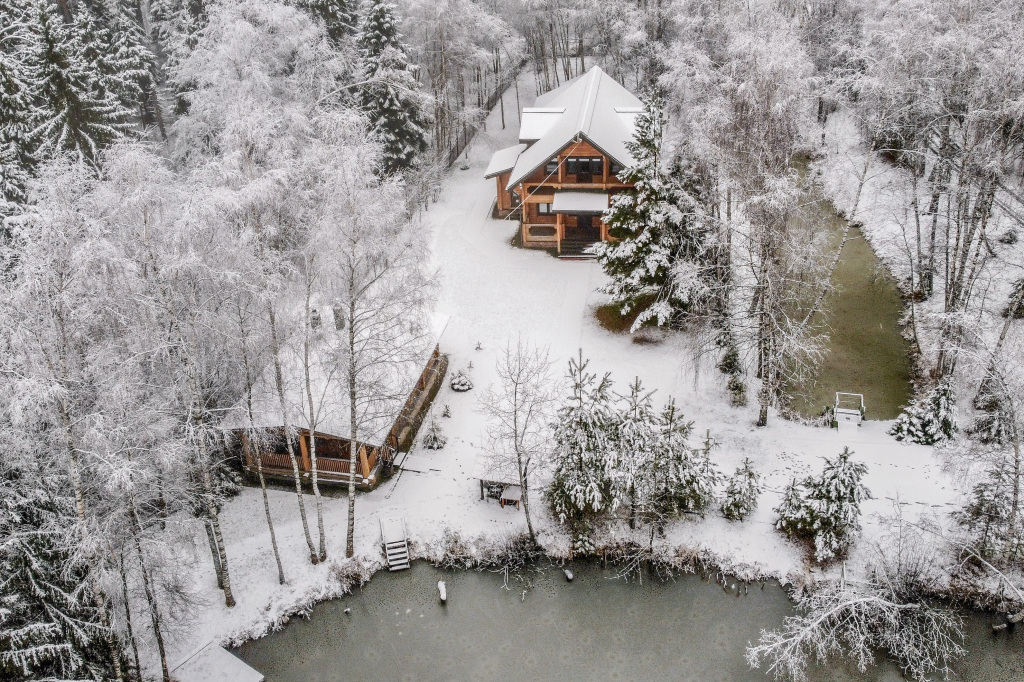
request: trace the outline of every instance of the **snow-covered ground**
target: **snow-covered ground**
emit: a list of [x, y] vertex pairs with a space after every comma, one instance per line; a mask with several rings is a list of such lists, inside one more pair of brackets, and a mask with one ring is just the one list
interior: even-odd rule
[[[684, 338], [671, 338], [657, 345], [637, 345], [628, 336], [611, 334], [597, 325], [592, 310], [604, 300], [595, 291], [604, 277], [595, 262], [560, 261], [547, 254], [510, 246], [516, 223], [489, 219], [496, 183], [481, 178], [492, 151], [515, 142], [518, 125], [514, 92], [506, 94], [507, 129], [502, 130], [496, 111], [470, 148], [467, 170], [452, 169], [439, 202], [424, 215], [442, 285], [438, 311], [451, 317], [441, 345], [451, 357], [450, 371], [466, 370], [476, 389], [462, 394], [443, 387], [432, 409], [439, 415], [448, 404], [452, 418], [439, 418], [450, 440], [442, 451], [412, 451], [421, 473], [407, 470], [357, 499], [356, 555], [367, 572], [381, 566], [378, 519], [403, 518], [420, 555], [437, 548], [446, 528], [469, 538], [491, 538], [526, 530], [523, 512], [479, 499], [479, 485], [471, 478], [486, 426], [476, 399], [494, 378], [494, 366], [503, 345], [517, 335], [547, 345], [560, 370], [580, 348], [596, 372], [610, 372], [620, 390], [636, 375], [655, 393], [657, 403], [672, 394], [702, 439], [707, 430], [720, 445], [713, 455], [722, 471], [730, 474], [746, 456], [763, 475], [766, 488], [755, 515], [742, 523], [730, 522], [711, 512], [705, 520], [682, 520], [669, 527], [665, 548], [701, 553], [732, 572], [798, 579], [807, 572], [801, 551], [773, 531], [773, 511], [783, 487], [792, 477], [820, 471], [822, 456], [835, 456], [847, 444], [870, 469], [866, 481], [875, 498], [864, 506], [863, 546], [887, 528], [880, 516], [890, 515], [898, 499], [909, 517], [948, 509], [958, 495], [928, 447], [899, 444], [886, 434], [888, 423], [868, 422], [854, 432], [838, 432], [772, 419], [768, 428], [754, 428], [756, 404], [739, 410], [729, 406], [723, 376], [710, 366], [694, 369]], [[294, 492], [271, 490], [270, 500], [289, 584], [279, 587], [259, 489], [249, 488], [223, 508], [224, 533], [237, 606], [227, 610], [217, 589], [201, 526], [194, 526], [200, 588], [206, 604], [174, 638], [171, 660], [176, 661], [208, 640], [226, 641], [258, 636], [300, 606], [336, 595], [344, 586], [337, 579], [345, 542], [347, 501], [342, 494], [325, 499], [324, 516], [331, 560], [314, 568], [308, 561]], [[537, 504], [541, 543], [557, 554], [567, 547], [568, 538]], [[529, 79], [521, 85], [524, 107], [530, 103], [533, 86]], [[316, 533], [313, 497], [306, 496], [312, 531]], [[625, 525], [608, 531], [624, 540], [629, 531]]]

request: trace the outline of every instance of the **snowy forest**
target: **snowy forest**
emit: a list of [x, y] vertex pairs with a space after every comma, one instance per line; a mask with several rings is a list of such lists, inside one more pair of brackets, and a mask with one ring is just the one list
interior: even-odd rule
[[[315, 430], [320, 419], [309, 384], [311, 349], [329, 315], [339, 333], [330, 350], [352, 437], [374, 430], [381, 402], [379, 375], [410, 359], [402, 348], [424, 336], [440, 285], [425, 224], [451, 170], [480, 135], [492, 108], [514, 128], [525, 74], [538, 95], [599, 66], [646, 102], [630, 149], [638, 162], [621, 175], [637, 189], [617, 196], [604, 218], [614, 239], [593, 249], [606, 278], [600, 292], [642, 327], [683, 335], [696, 362], [710, 363], [733, 408], [753, 407], [751, 425], [800, 418], [791, 408], [792, 391], [815, 375], [828, 337], [822, 321], [840, 251], [799, 215], [804, 189], [814, 183], [851, 227], [862, 229], [897, 282], [906, 308], [901, 329], [910, 343], [914, 396], [889, 431], [899, 441], [931, 446], [964, 493], [948, 524], [915, 530], [971, 569], [952, 582], [974, 597], [996, 589], [1016, 606], [1011, 623], [1024, 617], [1024, 216], [1024, 6], [1010, 0], [639, 0], [0, 0], [0, 678], [16, 680], [171, 680], [168, 640], [186, 630], [199, 605], [188, 566], [213, 563], [221, 603], [231, 608], [248, 585], [237, 582], [221, 513], [242, 488], [236, 432], [253, 426], [253, 388], [268, 367], [284, 405], [281, 365], [293, 362], [306, 369], [306, 423], [283, 425]], [[714, 513], [740, 524], [757, 506], [762, 474], [747, 460], [730, 475], [715, 465], [714, 431], [699, 432], [674, 401], [620, 375], [615, 385], [580, 354], [566, 365], [522, 340], [506, 348], [479, 409], [491, 423], [486, 447], [504, 457], [520, 483], [530, 538], [543, 518], [565, 530], [577, 555], [592, 551], [594, 527], [617, 520], [650, 539], [630, 560], [645, 560], [667, 523]], [[958, 656], [957, 623], [930, 607], [906, 616], [905, 605], [950, 587], [930, 568], [913, 573], [880, 548], [871, 581], [831, 586], [800, 601], [804, 614], [748, 651], [749, 662], [797, 680], [818, 651], [854, 648], [864, 662], [882, 648], [920, 680]], [[828, 566], [848, 555], [868, 491], [856, 452], [836, 451], [784, 491], [773, 530], [806, 548], [808, 564]], [[291, 440], [290, 508], [301, 520], [304, 565], [355, 555], [359, 515], [354, 476], [344, 489], [348, 525], [343, 546], [328, 546], [317, 474], [302, 484]], [[256, 478], [277, 582], [289, 582], [262, 470]], [[905, 640], [882, 641], [887, 616]]]

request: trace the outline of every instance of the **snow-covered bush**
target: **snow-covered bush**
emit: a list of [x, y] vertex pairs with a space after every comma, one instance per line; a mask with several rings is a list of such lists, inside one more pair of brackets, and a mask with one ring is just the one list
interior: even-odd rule
[[745, 458], [742, 467], [736, 469], [735, 474], [729, 479], [721, 507], [722, 514], [728, 519], [741, 521], [757, 507], [757, 499], [761, 492], [760, 476], [752, 467], [749, 458]]
[[450, 386], [453, 391], [460, 392], [465, 392], [470, 390], [473, 388], [473, 384], [463, 370], [459, 370], [450, 378]]
[[433, 416], [427, 430], [422, 438], [422, 444], [424, 448], [435, 450], [443, 449], [448, 439], [441, 429], [440, 423]]
[[946, 376], [922, 398], [915, 401], [900, 414], [889, 433], [898, 440], [930, 445], [953, 438], [959, 428], [955, 416], [955, 390], [952, 377]]
[[775, 511], [779, 516], [775, 527], [789, 537], [812, 542], [817, 562], [825, 562], [841, 556], [846, 552], [859, 529], [860, 503], [870, 497], [870, 492], [861, 482], [867, 471], [866, 465], [850, 460], [852, 452], [845, 448], [834, 461], [827, 458], [822, 474], [819, 478], [808, 477], [801, 481], [793, 481], [787, 488], [782, 501]]

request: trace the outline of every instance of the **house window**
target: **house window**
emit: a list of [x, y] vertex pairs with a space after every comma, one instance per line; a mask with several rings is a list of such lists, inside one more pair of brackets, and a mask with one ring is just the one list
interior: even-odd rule
[[603, 175], [603, 159], [600, 157], [569, 157], [566, 162], [566, 169], [568, 174], [577, 176], [577, 181], [584, 182], [589, 182], [595, 176], [599, 177]]
[[538, 215], [551, 215], [551, 203], [537, 203], [537, 211]]
[[557, 173], [558, 165], [557, 159], [553, 159], [548, 161], [544, 170], [546, 177]]
[[528, 228], [529, 237], [538, 238], [549, 238], [554, 237], [557, 233], [557, 229], [552, 226], [539, 226], [533, 225]]

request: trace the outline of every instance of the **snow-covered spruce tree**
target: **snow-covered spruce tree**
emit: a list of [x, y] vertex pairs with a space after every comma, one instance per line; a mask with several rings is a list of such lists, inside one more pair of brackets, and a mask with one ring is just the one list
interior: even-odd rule
[[429, 425], [424, 434], [421, 441], [424, 448], [435, 450], [443, 449], [447, 441], [447, 438], [442, 429], [436, 417], [432, 416]]
[[708, 221], [703, 208], [705, 202], [700, 175], [687, 159], [678, 160], [670, 170], [665, 168], [661, 157], [663, 116], [659, 102], [650, 98], [637, 121], [634, 139], [627, 143], [636, 163], [619, 174], [621, 180], [635, 184], [635, 189], [616, 194], [603, 218], [614, 241], [597, 243], [591, 249], [611, 281], [602, 289], [625, 314], [640, 309], [630, 331], [635, 331], [650, 320], [662, 325], [678, 322], [685, 314], [699, 312], [710, 300], [712, 270]]
[[386, 0], [370, 0], [363, 17], [357, 41], [360, 53], [362, 76], [367, 82], [360, 90], [361, 105], [369, 120], [371, 130], [383, 148], [377, 172], [382, 176], [399, 173], [413, 166], [418, 156], [427, 149], [426, 133], [419, 100], [421, 96], [401, 39], [395, 14], [397, 8]]
[[0, 49], [0, 217], [14, 213], [19, 205], [26, 201], [28, 181], [37, 163], [35, 148], [30, 134], [31, 128], [32, 105], [29, 90], [24, 80], [21, 65], [2, 49]]
[[615, 497], [630, 501], [630, 527], [635, 527], [638, 510], [645, 510], [654, 492], [646, 480], [650, 471], [655, 450], [652, 446], [658, 434], [658, 421], [651, 401], [652, 391], [645, 391], [638, 376], [629, 387], [629, 393], [624, 396], [624, 403], [616, 412], [612, 429], [614, 446], [618, 451], [617, 461], [619, 466], [610, 472]]
[[815, 551], [815, 559], [819, 562], [826, 562], [841, 556], [846, 552], [859, 529], [860, 503], [870, 497], [870, 491], [860, 482], [867, 471], [866, 465], [850, 460], [852, 453], [845, 447], [835, 460], [825, 458], [825, 466], [820, 478], [809, 477], [800, 482], [790, 484], [779, 507], [775, 510], [779, 517], [775, 527], [790, 537], [805, 540], [812, 543]]
[[112, 668], [109, 631], [101, 625], [99, 614], [92, 600], [88, 569], [74, 554], [75, 510], [68, 483], [61, 474], [32, 475], [0, 461], [0, 676], [5, 680], [107, 680], [117, 678]]
[[709, 436], [703, 447], [692, 447], [689, 443], [693, 425], [677, 409], [674, 402], [670, 397], [658, 418], [656, 435], [652, 445], [653, 454], [650, 458], [650, 469], [643, 474], [650, 480], [646, 485], [651, 509], [664, 519], [674, 518], [684, 513], [703, 514], [714, 502], [716, 489], [722, 476], [712, 462], [710, 455], [713, 445]]
[[728, 482], [721, 506], [722, 514], [728, 519], [741, 521], [757, 507], [757, 500], [761, 492], [760, 475], [752, 467], [749, 458], [745, 458], [742, 467], [738, 468]]
[[607, 472], [617, 470], [619, 453], [615, 445], [612, 429], [615, 421], [611, 382], [607, 373], [599, 379], [596, 374], [587, 371], [589, 361], [584, 360], [581, 353], [569, 361], [568, 375], [570, 390], [557, 413], [557, 424], [553, 437], [554, 445], [552, 454], [553, 478], [546, 494], [554, 512], [563, 523], [567, 523], [574, 534], [578, 546], [591, 518], [601, 513], [614, 511], [622, 501]]
[[930, 445], [953, 438], [959, 429], [955, 415], [955, 389], [953, 377], [948, 375], [941, 379], [937, 385], [921, 398], [916, 400], [901, 413], [888, 433], [898, 440], [904, 440], [925, 445]]
[[354, 35], [359, 28], [358, 13], [358, 2], [354, 0], [300, 0], [300, 5], [321, 22], [328, 36], [335, 44], [339, 44], [344, 40]]
[[118, 99], [116, 95], [93, 70], [93, 66], [86, 57], [80, 28], [63, 23], [58, 15], [40, 6], [33, 14], [28, 26], [25, 50], [26, 80], [36, 106], [32, 116], [33, 134], [38, 136], [41, 148], [47, 154], [69, 152], [95, 163], [103, 146], [128, 134], [131, 128], [130, 113]]
[[1014, 474], [1009, 457], [1000, 460], [984, 474], [984, 478], [974, 485], [963, 508], [953, 513], [953, 518], [970, 536], [972, 549], [984, 559], [1002, 564], [1012, 564], [1024, 556], [1024, 521], [1021, 517], [1018, 501], [1016, 512], [1014, 508]]

